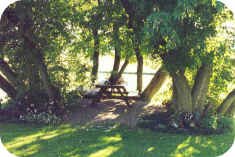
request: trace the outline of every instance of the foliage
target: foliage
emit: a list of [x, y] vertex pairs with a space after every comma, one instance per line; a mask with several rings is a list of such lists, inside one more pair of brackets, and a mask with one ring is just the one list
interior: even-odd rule
[[[56, 73], [52, 73], [48, 72], [48, 67], [50, 64], [50, 58], [57, 58], [63, 44], [66, 44], [69, 38], [71, 38], [67, 25], [69, 25], [68, 16], [71, 16], [70, 11], [63, 8], [64, 6], [68, 6], [69, 4], [64, 2], [48, 1], [21, 1], [15, 3], [6, 9], [1, 20], [1, 35], [8, 37], [2, 39], [1, 43], [2, 58], [11, 66], [9, 66], [15, 74], [18, 83], [14, 86], [18, 93], [19, 97], [28, 91], [31, 91], [37, 93], [38, 90], [43, 91], [48, 94], [50, 100], [51, 99], [53, 91], [56, 90], [54, 94], [58, 94], [58, 87], [54, 86], [57, 84], [52, 85], [52, 79], [59, 75]], [[57, 68], [57, 65], [53, 64], [53, 69]], [[59, 84], [64, 80], [59, 81], [56, 83]]]
[[230, 131], [234, 131], [235, 127], [235, 121], [233, 117], [219, 116], [218, 121], [218, 128], [223, 129], [227, 131], [227, 130]]
[[16, 100], [10, 100], [8, 101], [6, 106], [1, 110], [1, 119], [15, 121], [22, 121], [38, 123], [53, 124], [57, 124], [61, 122], [63, 121], [61, 120], [66, 120], [68, 115], [68, 111], [64, 108], [60, 106], [58, 106], [58, 103], [54, 101], [48, 101], [48, 96], [43, 92], [45, 91], [36, 91], [38, 92], [32, 91], [28, 91], [28, 92], [23, 95], [22, 95]]
[[218, 129], [218, 117], [216, 115], [208, 113], [205, 117], [204, 116], [201, 122], [200, 121], [200, 126], [203, 128], [207, 129], [211, 129], [215, 130]]
[[233, 131], [234, 129], [234, 118], [223, 116], [216, 115], [216, 114], [209, 113], [203, 117], [203, 118], [200, 123], [200, 127], [204, 128], [205, 129], [219, 130], [228, 131]]
[[200, 134], [204, 134], [221, 133], [234, 131], [234, 118], [222, 116], [218, 115], [211, 111], [204, 116], [202, 117], [197, 114], [199, 113], [182, 113], [172, 114], [172, 112], [167, 111], [169, 112], [157, 112], [149, 115], [145, 115], [139, 119], [138, 125], [143, 128], [149, 128], [156, 131], [172, 132], [181, 133]]
[[[5, 37], [1, 39], [1, 59], [6, 60], [10, 68], [16, 75], [18, 82], [15, 87], [18, 93], [17, 100], [21, 99], [23, 95], [29, 91], [36, 94], [40, 91], [46, 93], [47, 91], [46, 87], [49, 83], [55, 91], [62, 98], [72, 89], [76, 88], [77, 85], [85, 84], [89, 86], [87, 74], [89, 70], [88, 57], [84, 57], [83, 53], [72, 52], [72, 48], [76, 43], [77, 36], [75, 36], [74, 29], [77, 22], [74, 15], [78, 12], [74, 12], [75, 2], [68, 3], [64, 1], [19, 1], [7, 8], [2, 17], [1, 22], [1, 28], [0, 33]], [[36, 103], [40, 103], [45, 100], [30, 99]], [[43, 97], [45, 98], [49, 101], [48, 97]], [[48, 80], [48, 84], [44, 82]], [[29, 34], [30, 32], [30, 36], [26, 36]]]
[[231, 16], [221, 3], [208, 0], [209, 1], [198, 1], [194, 3], [190, 3], [179, 1], [167, 6], [171, 9], [165, 7], [165, 5], [159, 5], [157, 9], [148, 17], [145, 23], [144, 33], [145, 33], [146, 40], [150, 42], [146, 45], [151, 49], [147, 50], [155, 55], [159, 55], [163, 59], [169, 70], [183, 69], [187, 67], [191, 69], [197, 67], [205, 60], [209, 63], [211, 63], [213, 53], [219, 50], [209, 50], [208, 47], [217, 47], [214, 45], [209, 45], [206, 41], [211, 39], [217, 32], [217, 27], [221, 25], [227, 18], [231, 18]]
[[85, 93], [84, 88], [83, 90], [83, 86], [80, 86], [81, 88], [76, 89], [69, 92], [68, 92], [65, 100], [67, 107], [67, 108], [73, 106], [78, 106], [79, 102], [82, 100], [83, 96]]

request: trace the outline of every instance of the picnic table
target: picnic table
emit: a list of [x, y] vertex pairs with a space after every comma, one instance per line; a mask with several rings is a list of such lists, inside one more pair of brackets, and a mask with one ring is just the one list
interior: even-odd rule
[[126, 86], [120, 85], [101, 85], [97, 84], [99, 85], [95, 85], [96, 89], [97, 92], [92, 96], [93, 100], [93, 102], [100, 102], [101, 99], [121, 99], [125, 101], [128, 107], [130, 106], [129, 99], [133, 99], [138, 98], [133, 96], [128, 96], [128, 93], [125, 87]]

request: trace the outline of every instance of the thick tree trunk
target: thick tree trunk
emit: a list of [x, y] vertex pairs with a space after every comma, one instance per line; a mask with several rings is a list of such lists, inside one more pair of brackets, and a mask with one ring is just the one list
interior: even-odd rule
[[56, 94], [50, 80], [48, 73], [47, 68], [46, 66], [42, 55], [41, 52], [38, 52], [35, 58], [36, 64], [38, 67], [39, 71], [41, 75], [42, 83], [43, 81], [44, 88], [46, 91], [50, 100], [54, 100], [52, 101], [56, 100]]
[[15, 99], [15, 98], [17, 94], [17, 93], [14, 87], [2, 76], [1, 75], [0, 73], [0, 88], [7, 93], [7, 95], [13, 99]]
[[60, 95], [60, 94], [52, 84], [50, 80], [49, 73], [48, 75], [47, 67], [45, 63], [43, 54], [41, 49], [39, 45], [34, 41], [33, 34], [34, 36], [33, 29], [33, 20], [30, 18], [32, 17], [27, 16], [22, 23], [21, 27], [22, 27], [21, 34], [24, 39], [24, 46], [25, 50], [32, 53], [32, 60], [40, 74], [40, 79], [41, 79], [45, 90], [49, 98], [49, 101], [56, 101], [58, 105], [63, 105]]
[[[28, 49], [28, 51], [32, 51], [34, 52], [30, 52], [34, 54], [34, 58], [32, 58], [36, 65], [39, 72], [40, 73], [43, 84], [48, 96], [51, 101], [53, 100], [54, 102], [56, 99], [55, 92], [53, 87], [50, 81], [50, 80], [47, 69], [46, 65], [44, 61], [43, 55], [37, 47], [35, 43], [31, 39], [29, 35], [29, 32], [27, 32], [23, 35], [26, 48], [25, 46], [26, 51]], [[30, 48], [32, 49], [29, 50], [29, 48]]]
[[209, 84], [211, 75], [212, 75], [212, 66], [207, 65], [203, 64], [198, 71], [196, 76], [194, 85], [192, 91], [193, 105], [193, 109], [199, 111], [201, 114], [206, 104], [206, 95], [208, 91]]
[[234, 101], [235, 103], [235, 88], [233, 91], [228, 94], [228, 95], [221, 104], [217, 110], [218, 112], [219, 113], [223, 115], [226, 113], [232, 104]]
[[119, 36], [119, 29], [117, 25], [114, 25], [113, 31], [114, 35], [114, 37], [113, 42], [114, 40], [115, 55], [113, 69], [110, 77], [109, 80], [112, 84], [116, 84], [115, 83], [114, 81], [118, 74], [119, 69], [120, 65], [121, 57], [120, 41]]
[[97, 79], [98, 74], [99, 62], [99, 42], [98, 31], [97, 29], [93, 29], [94, 46], [93, 57], [92, 56], [93, 63], [92, 71], [91, 73], [92, 81], [94, 84]]
[[183, 72], [178, 72], [176, 73], [171, 73], [173, 80], [173, 103], [172, 108], [173, 106], [175, 110], [179, 112], [192, 112], [193, 107], [192, 105], [192, 101], [191, 90], [188, 84], [186, 77], [185, 77]]
[[33, 64], [29, 64], [31, 65], [26, 67], [28, 72], [28, 80], [30, 88], [35, 90], [36, 89], [40, 89], [41, 82], [40, 78], [40, 74], [39, 69], [37, 65], [34, 64], [36, 63], [31, 63]]
[[17, 80], [17, 76], [12, 70], [6, 61], [4, 61], [1, 57], [0, 60], [0, 70], [5, 76], [9, 81], [11, 83], [15, 86], [19, 83], [16, 82], [18, 82]]
[[143, 67], [143, 57], [140, 52], [139, 47], [136, 47], [135, 50], [137, 61], [137, 89], [139, 94], [141, 94], [142, 90], [142, 81]]
[[144, 100], [151, 101], [152, 97], [158, 92], [166, 81], [169, 75], [167, 71], [162, 67], [155, 73], [155, 75], [154, 76], [148, 85], [145, 89], [142, 94], [142, 97]]

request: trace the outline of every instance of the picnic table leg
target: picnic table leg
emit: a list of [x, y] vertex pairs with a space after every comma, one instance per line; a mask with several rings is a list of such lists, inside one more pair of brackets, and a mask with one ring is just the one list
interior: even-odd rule
[[101, 88], [98, 93], [96, 98], [94, 98], [92, 104], [99, 103], [105, 90], [107, 89], [105, 88]]
[[128, 107], [132, 107], [131, 106], [129, 102], [128, 98], [124, 98], [125, 101]]
[[127, 93], [127, 91], [125, 87], [121, 87], [121, 88], [123, 91], [123, 92]]
[[121, 95], [122, 98], [123, 96], [123, 99], [126, 103], [128, 107], [131, 107], [130, 103], [129, 103], [127, 95], [124, 95], [121, 89], [119, 88], [117, 89]]

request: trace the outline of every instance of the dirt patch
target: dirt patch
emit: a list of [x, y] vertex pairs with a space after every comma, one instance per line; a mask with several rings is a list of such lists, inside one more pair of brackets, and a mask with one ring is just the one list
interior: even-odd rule
[[112, 99], [108, 99], [110, 100], [104, 100], [99, 103], [97, 103], [93, 104], [86, 100], [86, 101], [81, 102], [81, 105], [72, 110], [70, 118], [69, 117], [71, 123], [90, 124], [99, 123], [116, 123], [128, 125], [128, 126], [133, 127], [137, 124], [138, 119], [141, 114], [148, 112], [154, 112], [157, 108], [151, 105], [147, 105], [146, 102], [140, 101], [136, 101], [131, 103], [131, 107], [128, 107], [124, 101], [120, 100]]

